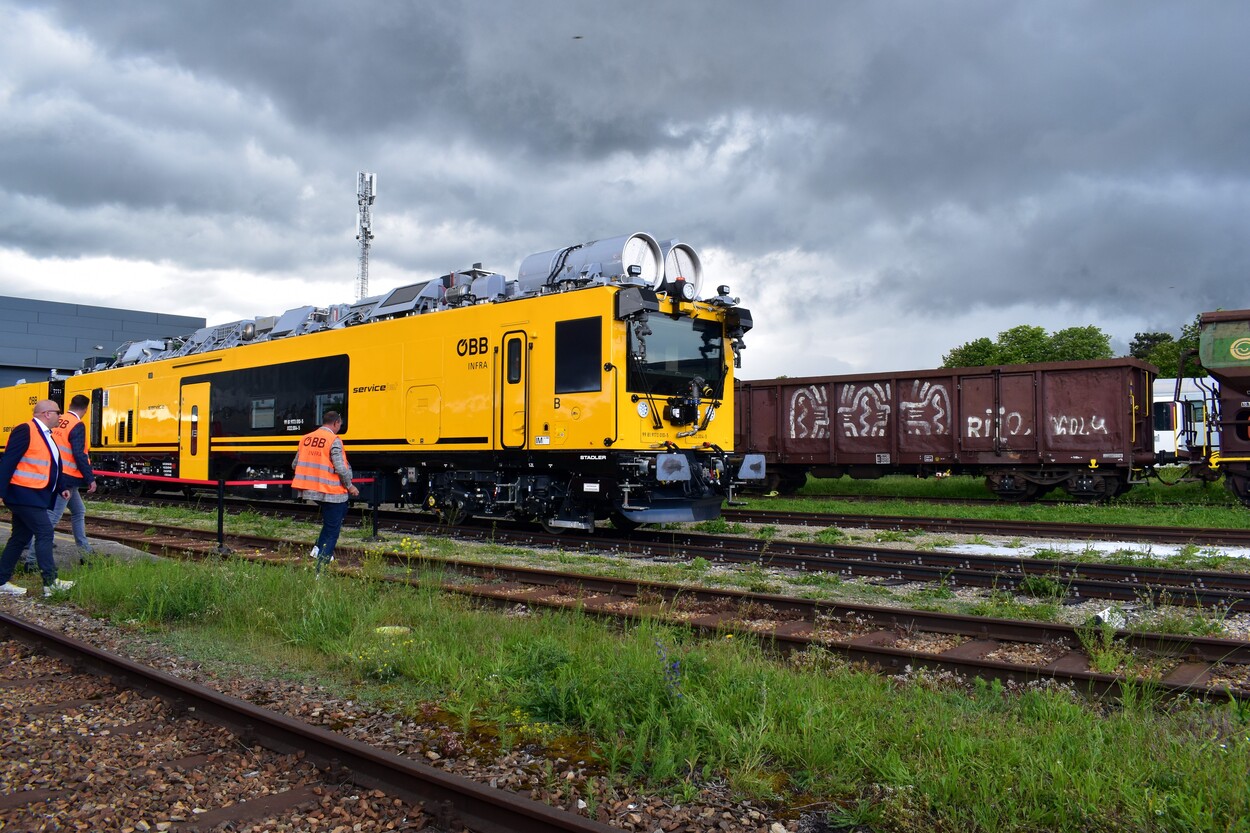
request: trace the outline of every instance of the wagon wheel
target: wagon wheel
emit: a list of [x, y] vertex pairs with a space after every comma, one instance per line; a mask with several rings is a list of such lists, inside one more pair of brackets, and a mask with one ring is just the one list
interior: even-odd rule
[[1037, 484], [1012, 474], [987, 475], [986, 486], [1000, 499], [1006, 501], [1017, 502], [1033, 500], [1038, 496], [1040, 489]]
[[807, 484], [807, 475], [806, 471], [801, 471], [797, 473], [791, 472], [781, 472], [777, 489], [781, 494], [792, 495]]
[[454, 500], [439, 509], [439, 515], [441, 523], [448, 526], [458, 526], [463, 524], [468, 520], [471, 515], [460, 502]]
[[1084, 472], [1064, 482], [1063, 487], [1071, 497], [1080, 502], [1087, 503], [1093, 503], [1107, 500], [1118, 493], [1120, 479], [1113, 474], [1105, 476], [1088, 472]]
[[543, 519], [541, 523], [543, 528], [548, 534], [555, 535], [561, 535], [567, 531], [567, 527], [554, 526], [552, 523], [553, 518]]
[[1225, 486], [1231, 492], [1245, 505], [1250, 507], [1250, 475], [1244, 472], [1226, 471], [1225, 476]]

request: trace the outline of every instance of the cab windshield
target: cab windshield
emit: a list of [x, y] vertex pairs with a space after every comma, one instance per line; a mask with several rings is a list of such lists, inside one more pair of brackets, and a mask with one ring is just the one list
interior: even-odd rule
[[628, 391], [663, 396], [687, 395], [694, 377], [700, 377], [716, 399], [721, 397], [725, 373], [723, 328], [719, 321], [695, 319], [684, 316], [677, 319], [654, 313], [646, 321], [651, 332], [640, 346], [633, 327], [628, 328], [630, 353], [632, 357], [645, 353], [643, 360], [630, 359], [627, 379]]

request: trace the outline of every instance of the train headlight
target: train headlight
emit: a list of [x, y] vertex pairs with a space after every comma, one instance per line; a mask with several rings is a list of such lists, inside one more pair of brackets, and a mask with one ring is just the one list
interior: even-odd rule
[[696, 290], [694, 284], [683, 279], [677, 279], [674, 284], [675, 293], [679, 299], [688, 302], [695, 300]]

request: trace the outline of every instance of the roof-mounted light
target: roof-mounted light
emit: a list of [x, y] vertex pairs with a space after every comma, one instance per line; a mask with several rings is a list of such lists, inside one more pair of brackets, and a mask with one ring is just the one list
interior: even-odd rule
[[740, 302], [740, 298], [730, 296], [730, 287], [727, 285], [721, 285], [717, 287], [717, 297], [710, 300], [713, 305], [724, 307], [734, 307]]
[[695, 300], [696, 294], [696, 288], [694, 284], [679, 277], [672, 285], [676, 297], [680, 300], [688, 302]]

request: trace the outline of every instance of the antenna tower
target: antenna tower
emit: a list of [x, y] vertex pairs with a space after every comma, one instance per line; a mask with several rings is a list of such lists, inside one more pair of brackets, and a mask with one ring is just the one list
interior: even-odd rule
[[376, 174], [366, 172], [358, 172], [358, 216], [357, 220], [358, 232], [356, 238], [360, 243], [357, 282], [357, 301], [368, 296], [368, 278], [369, 252], [373, 235], [371, 228], [371, 208], [376, 195]]

